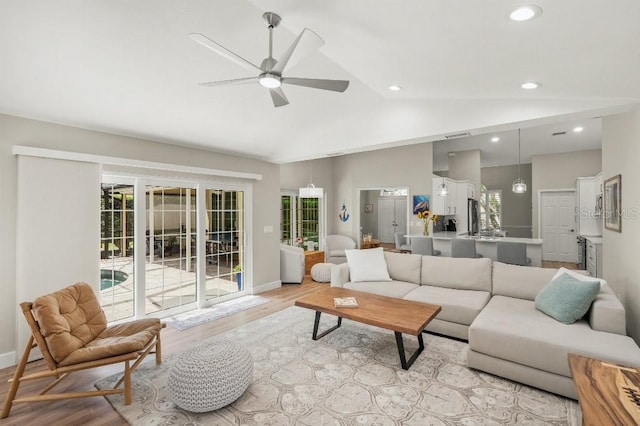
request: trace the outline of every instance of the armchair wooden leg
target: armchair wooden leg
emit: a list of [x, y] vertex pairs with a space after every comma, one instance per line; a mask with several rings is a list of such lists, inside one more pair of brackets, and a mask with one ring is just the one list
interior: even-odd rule
[[156, 364], [160, 364], [162, 360], [161, 351], [161, 344], [160, 333], [158, 333], [157, 337], [156, 335], [155, 352]]
[[2, 410], [0, 414], [0, 418], [4, 418], [8, 417], [20, 383], [20, 379], [23, 375], [28, 359], [30, 353], [33, 346], [34, 339], [32, 335], [30, 335], [22, 356], [17, 366], [6, 397]]
[[131, 372], [129, 360], [125, 361], [124, 384], [124, 405], [130, 405], [132, 401], [131, 377]]

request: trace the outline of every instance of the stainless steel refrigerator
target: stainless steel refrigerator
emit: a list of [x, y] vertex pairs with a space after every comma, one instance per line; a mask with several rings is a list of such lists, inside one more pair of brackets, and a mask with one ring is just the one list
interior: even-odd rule
[[478, 235], [479, 231], [479, 214], [480, 214], [479, 210], [478, 201], [474, 199], [468, 199], [468, 211], [467, 213], [468, 227], [467, 227], [469, 235]]

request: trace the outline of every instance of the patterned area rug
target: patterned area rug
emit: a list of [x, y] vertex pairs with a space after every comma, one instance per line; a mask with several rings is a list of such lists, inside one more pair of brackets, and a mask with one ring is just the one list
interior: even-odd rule
[[[540, 425], [580, 425], [581, 416], [577, 402], [468, 368], [465, 365], [467, 344], [442, 337], [424, 334], [425, 349], [408, 372], [401, 369], [394, 334], [389, 331], [344, 320], [341, 328], [317, 341], [310, 340], [315, 312], [303, 308], [293, 307], [206, 340], [200, 344], [209, 345], [223, 339], [240, 341], [248, 347], [254, 357], [254, 381], [242, 397], [229, 406], [213, 412], [196, 414], [181, 410], [172, 403], [167, 388], [167, 373], [174, 356], [167, 355], [159, 367], [150, 359], [133, 373], [133, 403], [127, 407], [122, 404], [122, 394], [107, 397], [116, 410], [132, 425], [168, 424], [175, 425], [274, 425], [481, 425], [515, 424]], [[114, 384], [119, 376], [111, 376], [96, 383], [96, 387], [103, 388]], [[404, 342], [407, 352], [415, 350], [417, 343], [415, 338], [407, 337]], [[324, 314], [320, 330], [335, 324], [335, 318]]]
[[218, 304], [209, 308], [195, 310], [163, 319], [164, 322], [179, 330], [183, 330], [208, 322], [269, 302], [269, 299], [259, 296], [249, 295]]

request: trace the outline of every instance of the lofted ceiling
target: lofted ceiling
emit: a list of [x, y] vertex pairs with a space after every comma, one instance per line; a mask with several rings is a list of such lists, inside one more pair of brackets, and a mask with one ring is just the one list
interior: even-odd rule
[[[640, 67], [640, 3], [636, 0], [537, 0], [544, 14], [530, 21], [516, 23], [507, 18], [515, 3], [509, 0], [406, 0], [401, 2], [353, 0], [140, 0], [132, 1], [82, 0], [0, 0], [0, 113], [257, 158], [279, 163], [443, 139], [448, 134], [466, 130], [477, 135], [574, 122], [628, 110], [640, 101], [637, 71]], [[244, 69], [190, 40], [187, 35], [198, 31], [257, 65], [267, 56], [267, 31], [261, 15], [270, 10], [283, 16], [274, 36], [274, 57], [278, 58], [305, 26], [319, 34], [327, 44], [288, 71], [289, 76], [346, 79], [352, 83], [344, 94], [293, 86], [283, 86], [291, 104], [275, 109], [267, 91], [258, 84], [205, 88], [196, 83], [253, 76]], [[519, 87], [526, 80], [540, 81], [544, 86], [531, 92]], [[387, 89], [392, 83], [404, 88], [396, 93]]]

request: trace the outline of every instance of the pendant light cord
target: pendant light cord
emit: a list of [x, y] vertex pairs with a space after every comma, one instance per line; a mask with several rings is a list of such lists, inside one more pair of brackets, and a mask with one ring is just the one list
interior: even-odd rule
[[518, 129], [518, 178], [521, 178], [520, 166], [521, 162], [521, 134], [520, 136], [521, 129]]

